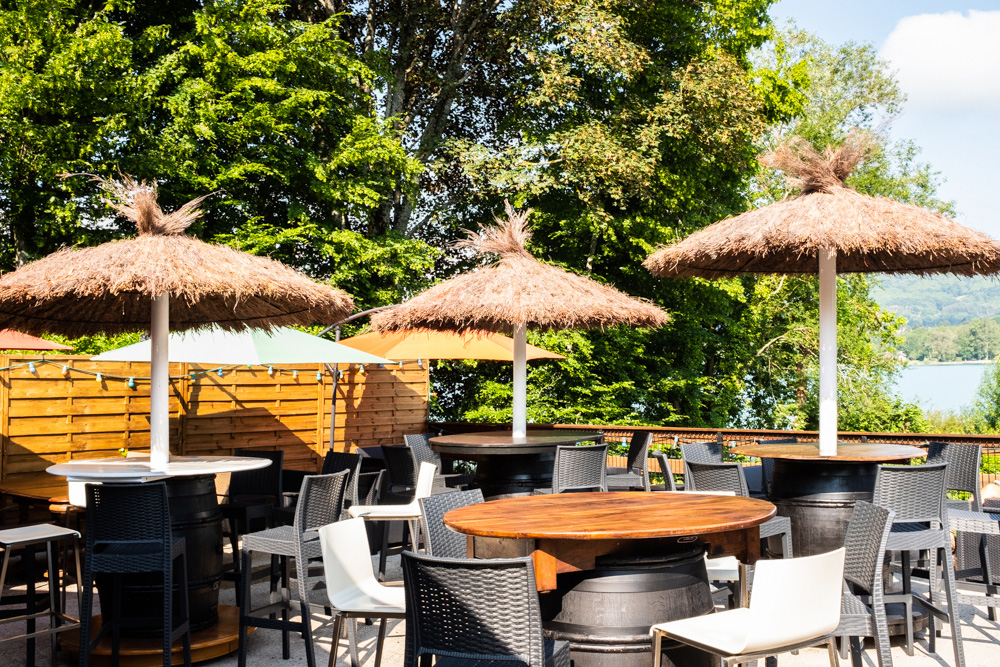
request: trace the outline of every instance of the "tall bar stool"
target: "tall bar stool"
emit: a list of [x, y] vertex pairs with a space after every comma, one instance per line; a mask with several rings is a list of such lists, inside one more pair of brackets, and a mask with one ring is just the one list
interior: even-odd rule
[[[163, 577], [163, 667], [172, 667], [172, 644], [180, 637], [183, 642], [184, 666], [191, 667], [191, 655], [186, 548], [185, 537], [173, 538], [166, 486], [164, 482], [129, 484], [86, 484], [87, 547], [82, 587], [79, 666], [88, 667], [90, 653], [108, 633], [112, 636], [112, 664], [117, 666], [122, 627], [142, 623], [147, 619], [122, 618], [120, 606], [122, 582], [120, 576], [110, 578], [113, 584], [111, 609], [102, 608], [102, 628], [95, 638], [90, 639], [94, 575], [98, 573], [117, 574], [161, 572]], [[182, 619], [175, 619], [173, 597], [175, 581], [179, 593]]]
[[[26, 621], [26, 634], [1, 638], [0, 642], [27, 639], [26, 667], [34, 667], [35, 637], [50, 635], [53, 665], [58, 648], [57, 634], [80, 626], [80, 621], [65, 614], [60, 605], [60, 590], [65, 591], [65, 577], [60, 577], [56, 552], [62, 540], [72, 540], [77, 582], [81, 579], [79, 540], [80, 535], [77, 531], [49, 524], [23, 526], [0, 531], [0, 546], [3, 550], [3, 559], [0, 568], [0, 606], [23, 604], [23, 608], [0, 611], [0, 624]], [[3, 595], [12, 554], [16, 550], [22, 550], [21, 560], [25, 567], [27, 590], [25, 595]], [[35, 583], [35, 554], [39, 547], [45, 548], [48, 579], [48, 609], [44, 608], [43, 601], [36, 598]], [[36, 620], [47, 616], [50, 628], [36, 631]]]
[[[885, 547], [888, 552], [902, 552], [902, 564], [903, 590], [901, 594], [885, 594], [885, 602], [903, 602], [906, 608], [906, 647], [908, 655], [913, 655], [913, 639], [912, 604], [917, 603], [928, 611], [928, 634], [930, 651], [935, 652], [935, 636], [934, 619], [939, 618], [951, 624], [956, 667], [965, 667], [954, 569], [946, 494], [947, 463], [938, 463], [919, 466], [878, 466], [872, 503], [895, 512], [894, 522]], [[911, 550], [930, 550], [929, 599], [913, 594], [910, 587], [910, 564], [909, 554]], [[943, 579], [947, 609], [942, 609], [933, 599], [938, 592], [939, 567], [943, 568]]]

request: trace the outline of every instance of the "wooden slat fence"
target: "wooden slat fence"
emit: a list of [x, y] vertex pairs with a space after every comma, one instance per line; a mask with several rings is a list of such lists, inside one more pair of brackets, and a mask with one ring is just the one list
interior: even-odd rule
[[[149, 451], [149, 365], [145, 363], [91, 361], [83, 356], [47, 356], [52, 363], [40, 363], [37, 356], [0, 355], [0, 369], [35, 361], [33, 369], [25, 365], [0, 372], [0, 476], [41, 471], [52, 464], [69, 460], [115, 456], [121, 447], [133, 451]], [[334, 383], [322, 364], [274, 367], [273, 377], [264, 366], [225, 368], [222, 374], [201, 372], [215, 367], [171, 363], [171, 449], [175, 454], [230, 455], [234, 448], [284, 449], [287, 468], [315, 471], [328, 446], [330, 410]], [[425, 432], [429, 378], [426, 365], [408, 362], [402, 365], [341, 367], [343, 374], [336, 386], [335, 450], [399, 442], [403, 434]]]

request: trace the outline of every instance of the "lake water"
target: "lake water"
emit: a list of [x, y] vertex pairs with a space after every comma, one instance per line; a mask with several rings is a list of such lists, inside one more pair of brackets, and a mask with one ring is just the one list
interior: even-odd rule
[[896, 388], [905, 400], [917, 403], [926, 410], [940, 410], [957, 412], [973, 403], [976, 392], [984, 372], [989, 364], [956, 364], [910, 365], [901, 371], [897, 379]]

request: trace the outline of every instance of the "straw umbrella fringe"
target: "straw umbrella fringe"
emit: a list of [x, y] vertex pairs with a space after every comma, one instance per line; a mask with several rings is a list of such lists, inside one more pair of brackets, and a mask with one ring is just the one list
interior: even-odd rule
[[193, 200], [166, 215], [156, 202], [156, 187], [124, 177], [121, 183], [96, 178], [113, 208], [136, 224], [140, 236], [88, 248], [63, 249], [0, 278], [0, 328], [9, 327], [33, 334], [58, 333], [69, 336], [149, 330], [152, 342], [151, 377], [151, 464], [161, 468], [169, 460], [167, 330], [185, 330], [214, 324], [228, 331], [336, 321], [350, 313], [354, 304], [347, 294], [316, 282], [276, 261], [246, 254], [228, 247], [208, 244], [184, 234], [188, 226], [202, 214], [198, 207], [204, 197]]
[[842, 272], [991, 274], [1000, 271], [1000, 245], [990, 237], [967, 228], [935, 212], [884, 198], [864, 195], [847, 186], [844, 181], [876, 145], [870, 135], [852, 132], [840, 147], [827, 149], [822, 156], [803, 138], [794, 138], [760, 160], [767, 165], [784, 171], [790, 186], [800, 189], [799, 195], [716, 223], [652, 254], [643, 264], [658, 276], [717, 278], [766, 273], [820, 275], [820, 455], [836, 455], [837, 420], [836, 389], [836, 272]]
[[499, 254], [499, 261], [444, 281], [395, 308], [377, 314], [372, 319], [374, 330], [381, 332], [421, 329], [443, 331], [512, 333], [514, 338], [514, 383], [513, 428], [515, 437], [526, 434], [526, 332], [528, 327], [543, 330], [604, 327], [622, 324], [639, 327], [660, 326], [668, 320], [667, 314], [652, 304], [633, 298], [613, 288], [554, 266], [543, 264], [529, 254], [524, 245], [531, 236], [526, 222], [531, 209], [518, 212], [507, 202], [505, 220], [495, 216], [496, 226], [481, 227], [478, 233], [467, 230], [468, 238], [457, 243], [457, 247], [469, 247], [481, 254]]

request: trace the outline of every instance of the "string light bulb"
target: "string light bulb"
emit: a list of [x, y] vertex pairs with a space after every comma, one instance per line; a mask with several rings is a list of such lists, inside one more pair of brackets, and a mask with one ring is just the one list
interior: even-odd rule
[[274, 367], [269, 365], [267, 368], [267, 372], [270, 377], [274, 377], [275, 373]]
[[28, 367], [29, 373], [35, 373], [35, 366], [33, 362], [28, 362]]
[[298, 377], [298, 373], [297, 370], [293, 370], [292, 373], [292, 379], [296, 381], [297, 381]]
[[359, 364], [359, 373], [363, 374], [365, 373], [365, 369], [363, 364]]
[[127, 385], [130, 389], [134, 389], [135, 387], [135, 382], [133, 377], [129, 377], [127, 381]]
[[318, 382], [322, 382], [322, 373], [318, 371], [317, 370], [316, 377], [316, 381]]
[[101, 373], [96, 373], [95, 377], [95, 381], [99, 384], [103, 382], [103, 377]]
[[222, 378], [224, 374], [224, 372], [222, 368], [218, 368], [220, 369], [217, 369], [217, 376], [220, 378]]
[[68, 377], [69, 375], [69, 370], [68, 366], [64, 365], [63, 365], [61, 369], [61, 373], [63, 377]]

